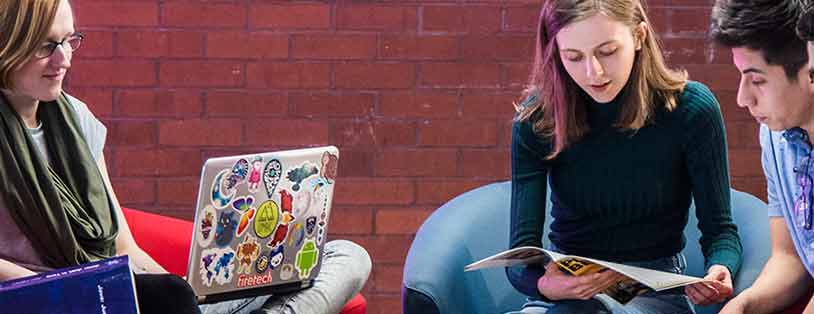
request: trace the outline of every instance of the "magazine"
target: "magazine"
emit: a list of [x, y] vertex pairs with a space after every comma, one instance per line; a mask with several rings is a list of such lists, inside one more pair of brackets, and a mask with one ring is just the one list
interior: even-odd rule
[[602, 292], [624, 305], [638, 295], [651, 291], [660, 291], [705, 281], [702, 278], [643, 268], [574, 255], [566, 255], [537, 247], [525, 246], [508, 250], [480, 260], [465, 266], [464, 270], [469, 271], [486, 268], [497, 267], [507, 267], [522, 264], [544, 264], [550, 261], [556, 262], [561, 269], [572, 275], [577, 276], [599, 272], [609, 268], [627, 277]]
[[18, 279], [0, 282], [0, 308], [11, 313], [43, 314], [58, 313], [81, 314], [93, 313], [112, 314], [139, 314], [135, 289], [135, 285], [128, 257], [125, 255], [67, 268], [52, 271]]

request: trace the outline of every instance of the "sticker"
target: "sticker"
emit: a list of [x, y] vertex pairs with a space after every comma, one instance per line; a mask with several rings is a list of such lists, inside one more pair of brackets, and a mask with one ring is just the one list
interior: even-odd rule
[[237, 186], [246, 181], [248, 175], [249, 169], [249, 162], [245, 159], [241, 159], [236, 162], [231, 171], [226, 177], [225, 189], [229, 190], [237, 188]]
[[318, 230], [316, 239], [318, 244], [322, 244], [324, 240], [325, 234], [325, 230], [323, 227], [319, 227]]
[[220, 213], [220, 216], [216, 228], [215, 239], [215, 243], [220, 247], [224, 247], [229, 245], [235, 235], [235, 230], [238, 223], [238, 219], [236, 213], [232, 211], [224, 211]]
[[202, 251], [200, 267], [199, 268], [203, 285], [211, 287], [213, 281], [221, 285], [231, 282], [233, 277], [235, 253], [231, 248], [226, 248], [222, 249], [218, 248], [212, 248]]
[[217, 253], [205, 253], [208, 251], [204, 251], [202, 255], [201, 261], [199, 264], [199, 269], [203, 285], [211, 287], [215, 275], [214, 270], [214, 262], [217, 257]]
[[275, 247], [281, 245], [285, 240], [288, 234], [289, 223], [295, 219], [291, 212], [292, 212], [292, 201], [293, 197], [285, 190], [280, 190], [281, 200], [281, 208], [282, 214], [279, 220], [280, 220], [273, 237], [267, 246], [271, 247]]
[[241, 273], [250, 274], [252, 271], [252, 265], [258, 257], [260, 253], [260, 246], [256, 239], [250, 236], [247, 236], [244, 242], [238, 245], [237, 252], [237, 256], [239, 263], [239, 265], [237, 273]]
[[222, 285], [231, 282], [232, 278], [233, 278], [232, 273], [234, 269], [234, 259], [235, 253], [229, 247], [230, 252], [226, 252], [219, 256], [216, 262], [215, 269], [215, 280], [217, 283]]
[[198, 243], [200, 247], [205, 247], [209, 246], [214, 238], [214, 232], [215, 220], [217, 215], [216, 211], [214, 207], [210, 205], [206, 205], [204, 208], [199, 222], [200, 226], [200, 231], [198, 239]]
[[289, 171], [287, 175], [287, 179], [293, 183], [292, 190], [296, 192], [300, 190], [300, 185], [305, 179], [309, 177], [318, 174], [319, 170], [316, 166], [306, 161], [302, 166]]
[[319, 207], [320, 214], [317, 223], [317, 233], [316, 240], [318, 244], [322, 244], [325, 239], [325, 228], [327, 216], [328, 202], [328, 188], [323, 186], [314, 191], [314, 201], [315, 207]]
[[337, 176], [338, 168], [338, 156], [332, 154], [327, 151], [323, 153], [322, 162], [321, 175], [326, 179], [327, 183], [332, 184]]
[[288, 246], [294, 246], [299, 247], [304, 239], [305, 235], [304, 229], [301, 223], [294, 223], [291, 227], [288, 238], [287, 243]]
[[262, 158], [258, 156], [252, 161], [249, 175], [247, 179], [248, 185], [248, 191], [251, 193], [255, 193], [259, 188], [260, 184], [262, 180], [263, 167]]
[[329, 188], [321, 184], [317, 184], [313, 192], [312, 205], [313, 208], [311, 210], [315, 212], [323, 212], [327, 210], [328, 200], [328, 192]]
[[245, 275], [241, 274], [238, 278], [237, 287], [240, 288], [248, 287], [252, 287], [271, 284], [273, 280], [271, 272], [265, 274], [259, 275]]
[[236, 192], [236, 189], [227, 189], [224, 185], [224, 179], [229, 172], [229, 170], [223, 170], [215, 176], [212, 184], [211, 193], [211, 199], [212, 205], [219, 209], [222, 209], [228, 206], [231, 202]]
[[315, 236], [317, 218], [313, 216], [306, 218], [305, 231], [305, 233], [307, 237], [312, 238]]
[[281, 280], [288, 280], [292, 278], [293, 276], [294, 268], [292, 264], [286, 264], [281, 267], [281, 269], [279, 275]]
[[255, 234], [261, 238], [267, 238], [273, 233], [275, 228], [277, 225], [280, 215], [278, 205], [272, 200], [266, 200], [258, 207], [254, 223]]
[[277, 186], [281, 177], [282, 171], [282, 165], [280, 161], [276, 159], [271, 159], [266, 165], [263, 172], [263, 180], [265, 187], [267, 195], [269, 198], [273, 197], [273, 193]]
[[255, 269], [257, 273], [262, 273], [266, 271], [268, 269], [269, 265], [269, 257], [264, 255], [262, 255], [256, 260], [255, 265]]
[[284, 246], [279, 246], [272, 248], [272, 249], [269, 255], [270, 259], [270, 263], [269, 267], [272, 269], [276, 269], [276, 267], [280, 266], [284, 260]]
[[294, 207], [293, 213], [294, 211], [295, 216], [300, 217], [304, 217], [308, 215], [308, 212], [311, 206], [313, 195], [311, 189], [303, 189], [294, 195], [293, 205]]
[[253, 220], [256, 210], [253, 205], [254, 199], [252, 196], [247, 196], [238, 198], [234, 201], [232, 205], [234, 209], [241, 213], [240, 221], [237, 228], [236, 233], [238, 237], [242, 236], [248, 228], [249, 223]]
[[321, 215], [318, 223], [317, 238], [316, 237], [317, 241], [318, 244], [322, 244], [324, 240], [325, 236], [326, 221], [327, 217], [326, 213], [324, 210]]
[[319, 255], [319, 251], [315, 243], [311, 240], [307, 240], [296, 256], [295, 262], [295, 266], [299, 274], [299, 278], [303, 280], [309, 278], [311, 271], [318, 262]]

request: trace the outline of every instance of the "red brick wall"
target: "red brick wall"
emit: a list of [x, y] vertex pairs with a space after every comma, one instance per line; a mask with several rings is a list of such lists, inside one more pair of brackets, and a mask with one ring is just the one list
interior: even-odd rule
[[[74, 0], [79, 28], [89, 35], [74, 62], [68, 90], [87, 102], [109, 128], [107, 159], [119, 197], [125, 205], [191, 220], [201, 162], [210, 156], [329, 144], [340, 146], [342, 158], [331, 230], [333, 238], [350, 238], [367, 247], [374, 260], [374, 271], [364, 291], [372, 313], [392, 313], [400, 311], [399, 295], [402, 266], [414, 232], [430, 212], [455, 195], [483, 184], [508, 179], [508, 129], [513, 105], [528, 74], [539, 1], [267, 1], [147, 1]], [[738, 75], [726, 50], [717, 49], [703, 41], [711, 0], [650, 1], [650, 16], [665, 45], [669, 61], [690, 71], [691, 77], [711, 86], [721, 101], [727, 125], [734, 187], [765, 197], [759, 162], [756, 123], [734, 103]]]

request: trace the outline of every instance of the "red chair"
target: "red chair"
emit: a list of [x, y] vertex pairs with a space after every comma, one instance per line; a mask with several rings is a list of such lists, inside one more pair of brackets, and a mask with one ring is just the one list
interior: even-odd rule
[[[189, 246], [191, 242], [192, 230], [192, 222], [131, 209], [123, 208], [125, 218], [138, 245], [171, 273], [181, 276], [186, 275], [188, 262]], [[347, 303], [339, 314], [366, 314], [366, 301], [361, 294], [358, 294]]]

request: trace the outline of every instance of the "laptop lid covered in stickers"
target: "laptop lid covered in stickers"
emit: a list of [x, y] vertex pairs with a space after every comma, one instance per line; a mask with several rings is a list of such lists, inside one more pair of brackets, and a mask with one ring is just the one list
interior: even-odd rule
[[338, 164], [338, 149], [332, 146], [216, 158], [207, 160], [203, 166], [198, 195], [187, 276], [187, 280], [203, 304], [265, 294], [280, 294], [309, 287], [320, 270]]

